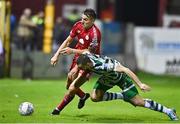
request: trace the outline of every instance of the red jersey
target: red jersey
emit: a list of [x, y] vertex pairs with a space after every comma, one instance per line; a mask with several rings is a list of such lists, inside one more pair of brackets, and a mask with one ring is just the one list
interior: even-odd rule
[[[100, 54], [100, 50], [101, 38], [101, 34], [99, 29], [94, 25], [89, 29], [85, 30], [81, 21], [78, 21], [78, 22], [74, 24], [70, 33], [70, 36], [73, 38], [77, 37], [78, 41], [75, 47], [77, 49], [89, 49], [87, 48], [92, 47], [96, 54]], [[79, 56], [77, 53], [74, 57], [73, 62], [71, 68], [73, 68], [75, 63], [76, 63], [76, 61]]]

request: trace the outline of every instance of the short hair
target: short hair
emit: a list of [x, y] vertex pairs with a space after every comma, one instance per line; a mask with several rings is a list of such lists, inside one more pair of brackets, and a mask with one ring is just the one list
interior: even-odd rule
[[86, 55], [85, 54], [82, 54], [78, 57], [77, 61], [77, 65], [81, 65], [79, 64], [84, 65], [85, 65], [90, 62], [91, 62], [90, 58]]
[[88, 17], [90, 17], [94, 19], [95, 21], [96, 17], [96, 13], [95, 10], [91, 9], [92, 8], [88, 8], [84, 10], [83, 14], [87, 16]]

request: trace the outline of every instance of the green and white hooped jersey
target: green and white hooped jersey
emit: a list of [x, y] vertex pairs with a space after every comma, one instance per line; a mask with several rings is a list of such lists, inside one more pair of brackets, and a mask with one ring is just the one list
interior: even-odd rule
[[114, 71], [115, 67], [120, 64], [117, 60], [109, 58], [110, 57], [104, 56], [93, 54], [85, 53], [85, 55], [87, 55], [93, 63], [93, 68], [92, 66], [91, 71], [99, 75], [101, 75], [101, 79], [102, 79], [104, 84], [108, 86], [113, 86], [118, 82], [119, 82], [122, 76], [122, 73]]

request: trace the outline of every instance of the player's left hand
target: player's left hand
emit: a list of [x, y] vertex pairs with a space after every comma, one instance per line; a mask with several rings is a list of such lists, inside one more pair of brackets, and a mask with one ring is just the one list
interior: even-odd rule
[[58, 60], [58, 56], [54, 55], [51, 59], [51, 62], [50, 62], [52, 66], [55, 66], [57, 64]]
[[68, 55], [73, 53], [73, 52], [72, 48], [68, 47], [64, 48], [59, 52], [64, 55], [68, 54]]
[[151, 89], [151, 87], [147, 85], [142, 83], [140, 86], [140, 89], [144, 92], [152, 90]]

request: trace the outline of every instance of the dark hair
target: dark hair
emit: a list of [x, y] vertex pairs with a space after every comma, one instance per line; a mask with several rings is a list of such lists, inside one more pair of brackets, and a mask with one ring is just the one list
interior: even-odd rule
[[91, 62], [91, 61], [87, 55], [82, 54], [78, 57], [77, 61], [77, 65], [81, 65], [79, 64], [84, 65], [85, 65], [89, 62]]
[[83, 14], [87, 16], [88, 17], [90, 17], [94, 19], [95, 21], [96, 17], [96, 13], [93, 9], [89, 8], [88, 8], [84, 10]]

